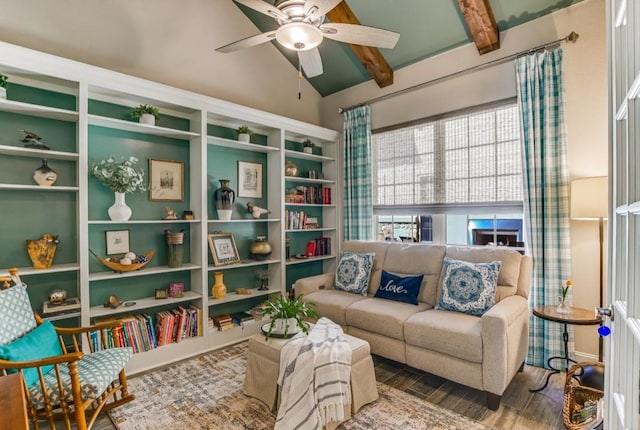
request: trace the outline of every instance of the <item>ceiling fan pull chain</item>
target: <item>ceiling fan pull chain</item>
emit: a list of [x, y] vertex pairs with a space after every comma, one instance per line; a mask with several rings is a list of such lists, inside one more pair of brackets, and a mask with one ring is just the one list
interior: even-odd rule
[[301, 89], [302, 73], [301, 62], [299, 61], [298, 80], [298, 99], [301, 100]]

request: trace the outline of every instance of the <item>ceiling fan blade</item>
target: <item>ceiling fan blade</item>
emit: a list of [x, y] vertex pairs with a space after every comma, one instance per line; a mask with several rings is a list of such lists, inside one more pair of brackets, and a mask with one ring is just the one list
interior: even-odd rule
[[324, 15], [325, 14], [337, 6], [342, 0], [307, 0], [304, 5], [304, 12], [307, 17]]
[[251, 47], [274, 40], [275, 40], [276, 31], [272, 31], [248, 37], [216, 49], [217, 52], [226, 53], [236, 51], [242, 49]]
[[288, 19], [287, 15], [272, 5], [262, 0], [235, 0], [236, 2], [269, 16], [273, 18], [281, 18]]
[[391, 49], [395, 46], [401, 34], [395, 32], [374, 27], [353, 24], [339, 23], [325, 23], [319, 27], [323, 34], [323, 36], [337, 41], [365, 46]]
[[315, 48], [310, 50], [304, 51], [298, 51], [298, 55], [299, 61], [308, 79], [320, 75], [323, 73], [323, 69], [321, 57], [318, 49]]

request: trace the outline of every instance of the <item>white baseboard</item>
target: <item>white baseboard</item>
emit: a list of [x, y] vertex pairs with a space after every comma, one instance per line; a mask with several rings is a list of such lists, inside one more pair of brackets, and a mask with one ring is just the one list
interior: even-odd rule
[[598, 355], [590, 354], [585, 352], [575, 351], [575, 357], [577, 362], [588, 361], [598, 361]]

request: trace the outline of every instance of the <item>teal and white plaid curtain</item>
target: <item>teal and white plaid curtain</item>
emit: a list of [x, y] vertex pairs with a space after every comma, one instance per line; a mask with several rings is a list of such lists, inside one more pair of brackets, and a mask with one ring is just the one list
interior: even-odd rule
[[371, 131], [371, 115], [369, 106], [360, 106], [344, 112], [344, 130], [343, 134], [344, 152], [344, 240], [373, 240], [373, 209]]
[[[524, 202], [527, 245], [534, 262], [532, 287], [529, 299], [530, 306], [557, 305], [562, 285], [570, 276], [569, 191], [569, 181], [564, 113], [564, 95], [562, 65], [562, 48], [533, 53], [515, 60], [519, 104], [522, 120]], [[529, 351], [526, 363], [537, 366], [544, 366], [549, 357], [563, 355], [562, 324], [551, 322], [532, 316], [530, 323]], [[573, 336], [570, 335], [569, 351], [573, 353]]]

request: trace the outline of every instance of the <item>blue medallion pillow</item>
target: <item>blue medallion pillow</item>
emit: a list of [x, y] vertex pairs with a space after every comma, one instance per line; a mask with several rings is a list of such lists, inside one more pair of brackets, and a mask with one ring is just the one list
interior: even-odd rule
[[373, 265], [375, 253], [355, 253], [343, 251], [336, 271], [335, 289], [362, 295], [366, 295], [368, 287], [369, 279]]
[[402, 277], [382, 270], [380, 285], [374, 297], [403, 302], [411, 304], [418, 305], [418, 295], [423, 278], [424, 275], [419, 275]]
[[477, 316], [481, 316], [494, 305], [498, 276], [502, 263], [498, 261], [487, 263], [472, 263], [464, 261], [450, 259], [445, 257], [443, 268], [444, 272], [440, 297], [435, 309], [455, 311]]

